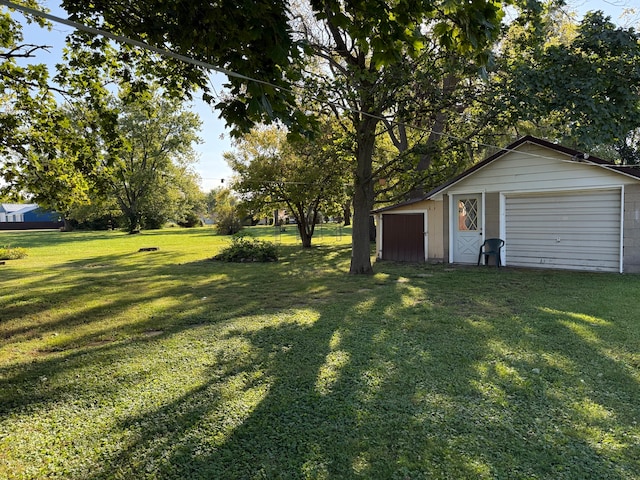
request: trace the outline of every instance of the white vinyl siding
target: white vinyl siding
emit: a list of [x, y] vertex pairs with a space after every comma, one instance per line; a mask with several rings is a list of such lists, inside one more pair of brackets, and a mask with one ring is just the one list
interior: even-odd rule
[[514, 151], [510, 152], [452, 186], [447, 193], [451, 194], [479, 192], [501, 192], [506, 194], [513, 192], [555, 191], [577, 189], [604, 188], [618, 186], [622, 184], [636, 184], [637, 180], [585, 162], [576, 162], [568, 155], [539, 146], [525, 143]]
[[506, 264], [510, 266], [534, 267], [619, 272], [620, 263], [621, 190], [618, 189], [507, 195], [505, 205]]

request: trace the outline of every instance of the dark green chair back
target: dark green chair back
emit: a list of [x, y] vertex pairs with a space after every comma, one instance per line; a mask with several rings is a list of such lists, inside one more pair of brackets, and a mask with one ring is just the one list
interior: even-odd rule
[[501, 266], [501, 257], [500, 250], [505, 245], [505, 241], [499, 238], [491, 238], [484, 241], [480, 248], [478, 259], [478, 266], [484, 254], [485, 260], [485, 264], [488, 265], [489, 258], [492, 256], [495, 256], [496, 262], [496, 266], [499, 267]]

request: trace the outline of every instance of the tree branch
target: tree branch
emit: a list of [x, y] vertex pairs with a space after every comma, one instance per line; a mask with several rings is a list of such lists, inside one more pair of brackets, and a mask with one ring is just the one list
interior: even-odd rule
[[22, 44], [24, 45], [19, 45], [6, 52], [0, 52], [0, 59], [8, 60], [14, 58], [31, 58], [35, 57], [35, 53], [39, 50], [43, 50], [50, 54], [48, 49], [53, 47], [52, 46], [42, 45], [26, 44]]

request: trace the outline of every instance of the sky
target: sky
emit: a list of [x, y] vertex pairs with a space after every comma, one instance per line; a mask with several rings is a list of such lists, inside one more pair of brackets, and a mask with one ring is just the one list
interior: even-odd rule
[[[202, 128], [200, 134], [203, 142], [195, 147], [200, 159], [194, 168], [201, 178], [201, 186], [204, 192], [228, 183], [233, 173], [223, 158], [223, 153], [232, 149], [229, 132], [219, 114], [200, 98], [201, 93], [196, 93], [190, 108], [199, 115], [202, 122]], [[610, 16], [613, 22], [625, 26], [639, 25], [640, 21], [640, 0], [569, 0], [569, 8], [576, 11], [580, 17], [587, 11], [601, 10]], [[54, 67], [60, 60], [66, 37], [73, 29], [62, 24], [54, 24], [50, 32], [34, 25], [26, 26], [23, 32], [25, 43], [50, 46], [47, 53], [41, 53], [38, 57], [38, 61], [46, 63], [50, 66], [50, 72], [54, 72]], [[55, 0], [44, 0], [40, 3], [47, 7], [52, 15], [67, 18], [66, 13], [58, 7], [59, 2]], [[217, 73], [211, 73], [211, 83], [219, 93], [226, 79], [224, 75]], [[14, 12], [15, 16], [19, 18], [20, 14]], [[629, 11], [635, 9], [635, 14]]]

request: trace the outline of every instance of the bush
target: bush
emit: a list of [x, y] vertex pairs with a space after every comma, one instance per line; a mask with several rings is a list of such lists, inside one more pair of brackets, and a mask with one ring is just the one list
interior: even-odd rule
[[230, 262], [268, 262], [277, 261], [277, 250], [275, 245], [270, 242], [247, 238], [243, 236], [234, 236], [231, 245], [223, 250], [223, 251], [212, 259], [216, 260]]
[[161, 229], [168, 219], [163, 215], [159, 213], [153, 212], [149, 212], [144, 215], [141, 223], [143, 228], [149, 230], [154, 230]]
[[202, 222], [198, 216], [193, 212], [187, 212], [184, 217], [176, 222], [180, 227], [187, 228], [192, 228], [198, 226], [203, 226]]
[[79, 222], [75, 221], [74, 225], [76, 229], [83, 230], [111, 230], [120, 228], [121, 225], [125, 223], [121, 218], [110, 215], [103, 215], [105, 216], [96, 217]]
[[231, 212], [226, 212], [217, 216], [216, 227], [217, 232], [222, 235], [234, 235], [239, 232], [242, 228], [242, 226], [239, 218], [236, 216], [234, 211], [229, 211]]
[[8, 246], [0, 246], [0, 260], [12, 260], [24, 258], [27, 256], [27, 249], [23, 248], [12, 248]]

